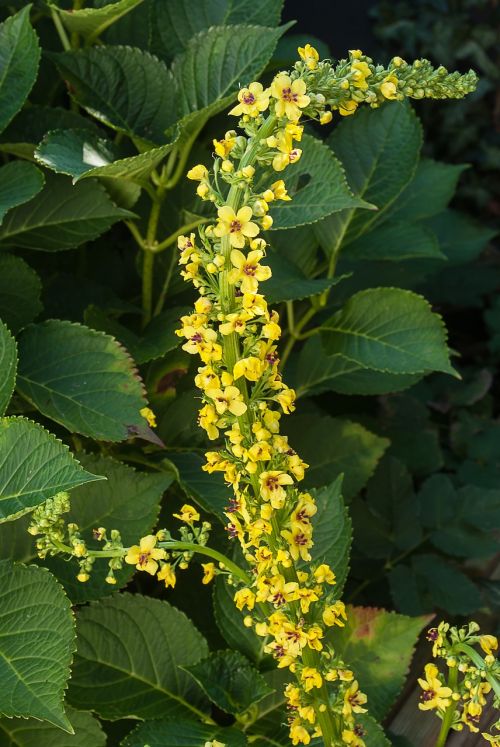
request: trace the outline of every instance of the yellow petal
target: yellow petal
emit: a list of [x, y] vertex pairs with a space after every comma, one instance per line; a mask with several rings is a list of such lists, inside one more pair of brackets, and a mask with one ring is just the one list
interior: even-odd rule
[[236, 219], [235, 213], [232, 207], [226, 205], [218, 208], [218, 215], [220, 219], [224, 222], [230, 223]]
[[251, 221], [246, 223], [242, 227], [241, 232], [244, 236], [252, 238], [258, 235], [259, 231], [259, 226], [255, 223]]
[[144, 537], [140, 541], [140, 550], [143, 552], [149, 552], [155, 547], [156, 543], [156, 537], [153, 535], [149, 535]]
[[253, 212], [251, 207], [247, 206], [243, 206], [243, 207], [239, 209], [237, 214], [236, 219], [242, 223], [246, 223], [251, 219]]
[[231, 253], [230, 258], [233, 266], [239, 269], [244, 265], [246, 260], [244, 255], [240, 250], [234, 249]]

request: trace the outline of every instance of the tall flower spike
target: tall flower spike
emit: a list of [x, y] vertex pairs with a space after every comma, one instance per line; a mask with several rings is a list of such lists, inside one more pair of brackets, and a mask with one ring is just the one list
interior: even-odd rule
[[472, 72], [464, 76], [434, 68], [425, 60], [409, 64], [395, 57], [386, 69], [356, 50], [335, 65], [319, 59], [317, 51], [308, 44], [299, 50], [301, 58], [292, 71], [278, 73], [267, 90], [257, 81], [241, 89], [230, 115], [239, 117], [240, 135], [230, 131], [222, 141], [215, 141], [215, 166], [212, 174], [199, 164], [187, 176], [199, 182], [198, 195], [213, 202], [217, 212], [213, 224], [199, 229], [199, 238], [179, 237], [181, 275], [199, 291], [194, 313], [182, 318], [183, 349], [202, 358], [195, 381], [203, 394], [199, 422], [210, 440], [221, 439], [218, 449], [207, 452], [206, 472], [221, 471], [235, 493], [226, 510], [228, 537], [238, 540], [251, 570], [248, 585], [235, 578], [235, 604], [258, 635], [266, 638], [265, 650], [274, 656], [278, 667], [289, 669], [291, 681], [285, 691], [290, 714], [290, 737], [293, 745], [306, 744], [319, 735], [327, 747], [344, 743], [363, 747], [363, 729], [356, 719], [365, 709], [366, 698], [350, 670], [328, 642], [328, 629], [345, 624], [346, 610], [336, 591], [334, 570], [314, 554], [313, 519], [316, 509], [313, 497], [299, 487], [307, 467], [279, 431], [281, 417], [294, 411], [295, 392], [284, 384], [278, 371], [279, 316], [269, 310], [260, 285], [271, 276], [271, 269], [264, 264], [266, 241], [257, 236], [273, 224], [269, 212], [277, 200], [290, 200], [284, 180], [274, 177], [301, 158], [300, 142], [305, 118], [328, 124], [335, 112], [348, 117], [363, 103], [375, 108], [385, 101], [427, 97], [438, 98], [460, 97], [474, 88], [476, 78]]

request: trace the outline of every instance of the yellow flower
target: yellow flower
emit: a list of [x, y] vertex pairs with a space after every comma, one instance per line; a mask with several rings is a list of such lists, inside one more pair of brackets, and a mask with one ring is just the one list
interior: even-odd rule
[[317, 50], [311, 45], [307, 43], [304, 47], [299, 47], [298, 52], [300, 56], [310, 70], [316, 69], [318, 64], [319, 58], [319, 54]]
[[253, 316], [243, 308], [241, 311], [228, 314], [225, 317], [225, 322], [219, 325], [219, 330], [222, 335], [227, 335], [235, 332], [242, 335], [246, 328], [246, 322], [250, 320]]
[[264, 199], [268, 202], [275, 200], [290, 201], [291, 197], [288, 195], [285, 182], [281, 179], [274, 182], [269, 189], [264, 192]]
[[275, 171], [283, 171], [290, 163], [296, 163], [300, 158], [303, 150], [296, 148], [293, 144], [293, 140], [291, 135], [284, 131], [280, 131], [275, 139], [275, 145], [279, 152], [274, 158], [272, 164]]
[[230, 283], [235, 283], [240, 282], [240, 288], [243, 294], [257, 293], [259, 281], [264, 281], [271, 277], [271, 267], [260, 265], [259, 261], [263, 256], [262, 250], [251, 250], [246, 257], [238, 248], [231, 252], [231, 261], [233, 265], [233, 269], [228, 274], [228, 279]]
[[217, 427], [219, 419], [214, 406], [207, 404], [202, 407], [199, 412], [199, 424], [207, 433], [209, 439], [214, 440], [218, 438], [219, 434], [219, 430]]
[[294, 747], [297, 745], [302, 744], [306, 745], [310, 744], [311, 738], [310, 734], [305, 727], [301, 723], [300, 719], [294, 719], [290, 725], [290, 730], [289, 735], [291, 740]]
[[286, 387], [277, 395], [273, 399], [277, 401], [281, 406], [285, 414], [289, 414], [294, 411], [295, 407], [294, 405], [296, 394], [294, 390]]
[[323, 646], [320, 639], [323, 638], [324, 633], [320, 626], [315, 624], [309, 628], [306, 632], [309, 647], [313, 649], [318, 651], [322, 650]]
[[316, 568], [314, 572], [314, 576], [318, 583], [322, 584], [325, 583], [332, 585], [336, 583], [336, 578], [335, 574], [327, 564], [321, 564]]
[[285, 472], [275, 470], [261, 473], [259, 477], [260, 488], [261, 496], [265, 501], [269, 501], [274, 509], [278, 510], [282, 508], [285, 502], [286, 496], [286, 489], [282, 486], [293, 485], [293, 478]]
[[227, 132], [226, 131], [224, 139], [218, 140], [214, 139], [213, 144], [216, 155], [222, 158], [226, 158], [234, 147], [236, 142], [237, 133], [233, 130], [231, 130]]
[[[195, 234], [191, 233], [189, 237], [185, 236], [186, 235], [179, 236], [177, 241], [180, 252], [179, 264], [184, 265], [188, 263], [192, 259], [194, 259], [193, 255], [196, 254], [195, 243]], [[195, 256], [199, 261], [199, 254]]]
[[228, 411], [237, 417], [241, 417], [247, 410], [247, 406], [243, 400], [242, 395], [238, 388], [234, 386], [227, 386], [224, 390], [220, 389], [207, 389], [205, 394], [214, 401], [215, 408], [218, 414], [221, 415]]
[[252, 238], [258, 235], [259, 231], [258, 225], [251, 221], [252, 214], [252, 210], [249, 206], [245, 206], [239, 209], [237, 213], [228, 205], [218, 208], [218, 215], [219, 221], [214, 230], [215, 235], [219, 237], [229, 236], [231, 246], [239, 248], [243, 248], [245, 244], [246, 238]]
[[292, 530], [282, 530], [281, 534], [288, 542], [292, 558], [296, 561], [300, 558], [305, 561], [311, 560], [309, 549], [313, 544], [312, 540], [309, 533], [307, 533], [300, 528], [292, 528]]
[[446, 709], [450, 703], [450, 699], [452, 695], [452, 691], [448, 686], [443, 686], [438, 676], [439, 672], [435, 664], [429, 662], [425, 667], [425, 675], [426, 679], [419, 678], [418, 681], [423, 691], [419, 705], [419, 709], [424, 710], [428, 710], [437, 709], [442, 711]]
[[358, 106], [357, 102], [353, 100], [347, 100], [341, 103], [340, 103], [338, 108], [339, 112], [342, 116], [348, 116], [354, 114]]
[[368, 88], [368, 84], [365, 79], [373, 74], [368, 64], [364, 61], [354, 61], [351, 67], [351, 79], [354, 86], [362, 90], [366, 90]]
[[138, 570], [145, 571], [152, 575], [156, 574], [158, 567], [157, 560], [166, 558], [166, 553], [164, 549], [156, 548], [157, 538], [153, 535], [148, 535], [140, 539], [139, 546], [135, 545], [129, 548], [124, 561], [129, 564], [135, 565]]
[[274, 79], [271, 85], [271, 94], [276, 100], [275, 110], [276, 116], [281, 117], [285, 116], [292, 122], [297, 122], [302, 114], [301, 109], [307, 107], [310, 102], [310, 97], [306, 95], [306, 83], [301, 79], [297, 79], [292, 82], [291, 78], [287, 74], [279, 73]]
[[380, 90], [382, 94], [386, 99], [393, 100], [398, 98], [397, 90], [398, 78], [394, 75], [388, 75], [384, 80], [380, 86]]
[[325, 125], [330, 123], [333, 119], [333, 115], [332, 111], [328, 110], [329, 111], [324, 111], [320, 116], [319, 120], [321, 125]]
[[187, 176], [190, 180], [198, 181], [202, 180], [208, 176], [208, 171], [206, 167], [202, 164], [198, 164], [192, 168], [188, 171]]
[[238, 99], [239, 103], [229, 112], [230, 115], [239, 116], [246, 115], [253, 118], [257, 117], [268, 108], [270, 94], [269, 89], [264, 89], [261, 83], [257, 82], [253, 82], [246, 88], [242, 88], [238, 94]]
[[246, 607], [250, 610], [254, 609], [255, 601], [255, 595], [249, 588], [245, 587], [237, 591], [234, 596], [234, 601], [236, 606], [238, 610], [242, 610]]
[[322, 678], [320, 672], [316, 669], [312, 667], [304, 667], [301, 673], [301, 679], [304, 684], [304, 690], [307, 692], [314, 688], [320, 688], [322, 685]]
[[235, 365], [233, 369], [233, 374], [235, 381], [243, 376], [250, 381], [258, 381], [262, 375], [264, 367], [262, 361], [255, 357], [252, 356], [240, 359]]
[[196, 509], [192, 506], [188, 504], [184, 504], [181, 509], [179, 514], [174, 513], [173, 516], [178, 519], [188, 524], [192, 524], [192, 523], [200, 520], [200, 515]]
[[164, 580], [166, 588], [170, 586], [174, 589], [176, 582], [176, 575], [174, 570], [170, 563], [164, 563], [157, 575], [158, 580]]
[[483, 651], [489, 656], [494, 656], [494, 652], [498, 649], [498, 640], [495, 636], [491, 635], [482, 635], [479, 640], [480, 645]]
[[341, 620], [348, 620], [345, 611], [345, 606], [343, 602], [339, 600], [333, 604], [326, 607], [323, 612], [322, 618], [325, 625], [330, 626], [336, 625], [340, 627], [344, 627], [344, 622]]
[[344, 743], [350, 745], [350, 747], [365, 747], [365, 743], [361, 737], [365, 735], [366, 733], [363, 728], [359, 725], [355, 725], [353, 729], [343, 730], [342, 735], [342, 739]]
[[353, 682], [344, 694], [344, 702], [342, 711], [344, 718], [349, 718], [353, 712], [356, 713], [365, 713], [366, 709], [362, 707], [367, 701], [367, 696], [359, 690], [359, 685], [357, 681], [353, 681]]
[[253, 462], [262, 461], [266, 461], [271, 460], [272, 456], [270, 444], [266, 441], [258, 441], [249, 448], [247, 452], [248, 459]]
[[145, 418], [148, 424], [151, 428], [155, 428], [157, 424], [155, 415], [149, 407], [145, 407], [140, 410], [140, 415]]
[[311, 589], [307, 588], [300, 588], [297, 593], [297, 597], [300, 602], [301, 609], [304, 614], [308, 614], [311, 603], [317, 601], [319, 597], [315, 591]]
[[216, 572], [216, 568], [214, 562], [210, 562], [206, 563], [201, 563], [204, 573], [202, 580], [202, 584], [207, 585], [212, 581], [214, 577]]

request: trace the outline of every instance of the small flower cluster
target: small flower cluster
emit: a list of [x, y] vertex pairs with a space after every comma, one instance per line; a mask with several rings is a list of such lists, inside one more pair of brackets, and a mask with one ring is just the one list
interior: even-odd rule
[[[425, 667], [425, 679], [418, 679], [422, 690], [419, 707], [422, 711], [434, 710], [441, 719], [449, 716], [449, 727], [460, 732], [466, 727], [472, 732], [478, 732], [481, 715], [487, 701], [487, 696], [493, 691], [495, 708], [500, 705], [500, 666], [495, 653], [498, 648], [498, 641], [495, 636], [479, 633], [479, 626], [473, 622], [462, 628], [450, 627], [448, 623], [441, 622], [437, 628], [432, 628], [428, 631], [427, 638], [433, 644], [432, 653], [433, 657], [445, 660], [448, 671], [446, 678], [434, 663], [428, 663]], [[500, 719], [494, 728], [498, 735], [483, 733], [485, 740], [496, 747], [500, 747]], [[478, 652], [477, 645], [482, 650], [483, 656]]]
[[238, 539], [252, 573], [252, 583], [238, 588], [234, 597], [237, 608], [248, 613], [243, 622], [267, 639], [264, 649], [275, 657], [278, 667], [287, 667], [297, 678], [285, 688], [290, 715], [290, 735], [293, 745], [306, 744], [320, 734], [329, 746], [335, 739], [357, 747], [363, 747], [363, 730], [354, 718], [365, 710], [366, 699], [353, 675], [327, 641], [328, 628], [345, 625], [345, 607], [335, 590], [335, 572], [319, 558], [313, 560], [313, 518], [317, 509], [312, 495], [299, 488], [307, 466], [280, 433], [280, 419], [294, 410], [295, 392], [281, 380], [277, 343], [281, 334], [278, 314], [269, 308], [259, 286], [272, 275], [264, 261], [267, 243], [259, 234], [273, 226], [272, 209], [276, 202], [290, 200], [284, 180], [272, 176], [300, 160], [304, 118], [327, 124], [336, 110], [343, 116], [351, 115], [363, 101], [373, 107], [391, 99], [462, 96], [474, 87], [475, 75], [449, 75], [442, 67], [435, 71], [426, 60], [408, 64], [396, 57], [385, 69], [355, 49], [335, 66], [328, 61], [320, 62], [317, 51], [308, 44], [298, 50], [301, 58], [291, 73], [278, 73], [267, 89], [256, 81], [239, 91], [237, 104], [229, 113], [240, 118], [240, 133], [230, 129], [221, 140], [213, 140], [215, 156], [212, 172], [200, 163], [188, 171], [188, 178], [198, 182], [197, 195], [214, 203], [218, 219], [195, 234], [179, 237], [181, 276], [199, 291], [193, 313], [183, 316], [178, 334], [184, 341], [183, 350], [202, 359], [194, 382], [203, 394], [198, 422], [211, 440], [223, 439], [221, 446], [206, 454], [206, 472], [221, 472], [235, 494], [226, 510], [228, 536]]

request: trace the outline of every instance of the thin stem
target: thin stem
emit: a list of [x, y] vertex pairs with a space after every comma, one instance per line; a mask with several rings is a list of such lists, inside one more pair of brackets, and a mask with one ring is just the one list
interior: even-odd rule
[[[186, 141], [181, 151], [177, 165], [173, 174], [166, 183], [166, 189], [170, 190], [175, 187], [179, 180], [184, 174], [188, 157], [191, 151], [191, 149], [198, 135], [205, 123], [204, 121], [200, 126], [196, 127]], [[172, 168], [172, 164], [170, 164], [170, 169]]]
[[318, 310], [312, 306], [304, 313], [304, 314], [294, 327], [290, 331], [289, 336], [283, 350], [281, 357], [281, 368], [283, 369], [291, 353], [296, 342], [304, 337], [302, 335], [302, 330], [310, 320], [314, 317]]
[[154, 260], [157, 233], [161, 207], [164, 198], [165, 188], [160, 185], [157, 190], [155, 199], [152, 204], [145, 241], [143, 243], [142, 247], [144, 251], [142, 275], [142, 288], [143, 328], [151, 320], [153, 304], [153, 282]]
[[180, 236], [191, 231], [200, 225], [209, 221], [209, 218], [200, 218], [193, 221], [182, 226], [163, 241], [158, 244], [154, 247], [154, 251], [156, 254], [162, 252], [176, 242], [179, 237]]
[[130, 221], [124, 221], [125, 224], [130, 231], [136, 242], [142, 250], [144, 247], [145, 240], [142, 236], [134, 222]]
[[[454, 719], [454, 716], [457, 705], [457, 701], [451, 700], [449, 705], [444, 714], [440, 731], [435, 747], [444, 747]], [[458, 672], [457, 667], [451, 667], [448, 680], [448, 685], [454, 693], [455, 692], [458, 679]]]
[[473, 661], [477, 668], [485, 672], [486, 677], [497, 697], [500, 697], [500, 684], [497, 679], [490, 674], [485, 667], [484, 661], [480, 654], [469, 645], [464, 643], [459, 643], [453, 648], [466, 654]]
[[232, 574], [248, 585], [252, 583], [250, 578], [241, 567], [232, 561], [225, 555], [215, 549], [194, 543], [171, 541], [158, 542], [158, 547], [170, 550], [183, 550], [204, 555], [218, 561]]
[[52, 6], [50, 10], [53, 22], [59, 37], [64, 50], [69, 52], [71, 49], [71, 44], [63, 24], [56, 10]]
[[157, 316], [162, 312], [163, 308], [167, 295], [173, 273], [176, 263], [177, 255], [177, 251], [174, 249], [171, 254], [171, 259], [163, 285], [154, 311], [153, 316]]

